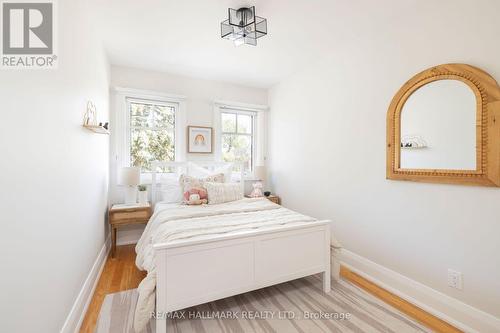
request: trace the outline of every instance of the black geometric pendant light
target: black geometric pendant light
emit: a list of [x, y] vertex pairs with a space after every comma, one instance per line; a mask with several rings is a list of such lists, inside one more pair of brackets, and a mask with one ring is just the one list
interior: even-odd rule
[[267, 35], [267, 19], [255, 15], [255, 6], [248, 8], [240, 8], [236, 10], [229, 8], [228, 10], [229, 18], [221, 23], [221, 38], [232, 40], [236, 46], [244, 44], [253, 45], [253, 46], [257, 45], [257, 39], [263, 36]]

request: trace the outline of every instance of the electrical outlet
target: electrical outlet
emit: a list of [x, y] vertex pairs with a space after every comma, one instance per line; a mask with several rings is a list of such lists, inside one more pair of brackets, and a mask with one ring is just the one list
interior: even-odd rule
[[459, 290], [463, 290], [463, 282], [462, 273], [451, 269], [448, 269], [448, 286]]

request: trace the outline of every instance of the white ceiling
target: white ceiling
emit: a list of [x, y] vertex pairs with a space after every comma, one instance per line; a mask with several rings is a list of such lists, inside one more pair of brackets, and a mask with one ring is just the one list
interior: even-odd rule
[[[355, 39], [371, 28], [375, 20], [384, 25], [394, 6], [384, 6], [379, 1], [365, 0], [255, 0], [249, 1], [225, 0], [95, 0], [96, 20], [112, 64], [160, 71], [202, 78], [232, 82], [250, 86], [267, 88], [329, 52]], [[257, 15], [268, 19], [268, 35], [259, 39], [256, 47], [244, 45], [236, 48], [230, 41], [220, 39], [220, 22], [227, 18], [227, 7], [236, 8], [255, 5]], [[407, 0], [405, 5], [414, 4], [417, 0]], [[399, 2], [392, 1], [393, 5]]]

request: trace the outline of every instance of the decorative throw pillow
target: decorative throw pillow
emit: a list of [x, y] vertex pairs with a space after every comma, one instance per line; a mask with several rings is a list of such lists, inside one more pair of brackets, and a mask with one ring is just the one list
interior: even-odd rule
[[208, 204], [218, 204], [243, 199], [243, 191], [242, 187], [240, 183], [214, 183], [208, 182], [204, 184], [207, 190], [208, 198]]
[[223, 173], [224, 175], [224, 182], [230, 182], [232, 178], [232, 172], [233, 166], [232, 164], [224, 165], [219, 167], [214, 170], [210, 170], [192, 162], [188, 162], [187, 167], [187, 175], [197, 178], [203, 178], [214, 174], [218, 174]]
[[[211, 175], [204, 178], [196, 178], [189, 176], [185, 175], [181, 175], [179, 181], [182, 190], [183, 196], [188, 191], [195, 188], [200, 189], [205, 189], [205, 184], [209, 182], [216, 183], [224, 183], [224, 174], [220, 173], [220, 174]], [[187, 203], [187, 201], [184, 196], [184, 202]]]

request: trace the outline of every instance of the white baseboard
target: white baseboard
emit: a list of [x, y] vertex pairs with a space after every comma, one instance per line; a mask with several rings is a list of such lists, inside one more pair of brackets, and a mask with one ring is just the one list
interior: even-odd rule
[[78, 332], [82, 323], [93, 295], [106, 261], [110, 248], [110, 237], [108, 236], [95, 261], [77, 297], [65, 322], [60, 332], [63, 333], [71, 333]]
[[340, 258], [341, 264], [368, 280], [437, 317], [466, 332], [473, 333], [489, 333], [500, 332], [500, 319], [492, 315], [464, 303], [400, 274], [378, 264], [347, 250], [343, 249]]

